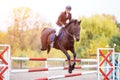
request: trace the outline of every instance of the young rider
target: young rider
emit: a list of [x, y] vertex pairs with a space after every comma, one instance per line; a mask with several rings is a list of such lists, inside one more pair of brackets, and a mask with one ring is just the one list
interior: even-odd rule
[[56, 36], [58, 36], [59, 32], [62, 27], [65, 27], [66, 23], [68, 23], [68, 21], [70, 21], [72, 17], [72, 14], [70, 13], [71, 9], [71, 6], [67, 5], [69, 6], [66, 6], [65, 11], [61, 13], [58, 17], [57, 23], [56, 21], [57, 26], [55, 26], [56, 28], [55, 27], [56, 32]]

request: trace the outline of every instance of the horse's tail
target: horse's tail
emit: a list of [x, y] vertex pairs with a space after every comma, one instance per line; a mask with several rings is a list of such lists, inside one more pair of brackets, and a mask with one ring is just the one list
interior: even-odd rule
[[44, 28], [42, 31], [42, 32], [46, 29], [48, 28]]

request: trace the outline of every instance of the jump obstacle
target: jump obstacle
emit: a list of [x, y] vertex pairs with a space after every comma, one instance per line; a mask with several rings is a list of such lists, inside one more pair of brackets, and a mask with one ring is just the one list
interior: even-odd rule
[[[120, 53], [118, 53], [114, 52], [114, 48], [98, 48], [97, 52], [98, 54], [97, 53], [98, 65], [98, 78], [99, 76], [98, 80], [120, 80]], [[104, 77], [99, 77], [102, 75]]]
[[10, 71], [9, 73], [11, 64], [10, 59], [10, 45], [0, 45], [0, 49], [2, 48], [2, 50], [0, 50], [0, 75], [0, 80], [10, 80]]
[[50, 80], [54, 79], [65, 78], [70, 77], [79, 76], [87, 74], [90, 74], [97, 73], [97, 71], [91, 71], [87, 72], [79, 73], [68, 74], [55, 76], [52, 77], [40, 78], [34, 80]]
[[[14, 69], [10, 71], [14, 73], [15, 72], [32, 72], [45, 71], [49, 71], [62, 70], [66, 70], [70, 68], [68, 67], [56, 67], [52, 68], [41, 68], [27, 69]], [[96, 65], [85, 65], [81, 66], [76, 66], [75, 69], [79, 69], [92, 68], [96, 68], [98, 66]]]
[[[67, 67], [61, 67], [49, 68], [45, 68], [29, 69], [13, 69], [12, 71], [11, 66], [11, 61], [13, 60], [17, 60], [32, 61], [67, 61], [66, 59], [56, 58], [34, 58], [18, 57], [11, 57], [11, 60], [10, 57], [10, 46], [8, 45], [0, 45], [0, 46], [4, 46], [5, 47], [3, 51], [2, 49], [0, 55], [0, 61], [1, 59], [0, 63], [2, 62], [2, 64], [0, 64], [0, 68], [1, 67], [2, 67], [2, 69], [0, 69], [0, 73], [1, 71], [0, 75], [0, 77], [1, 75], [0, 80], [10, 80], [10, 71], [11, 73], [18, 72], [32, 72], [45, 71], [60, 70], [65, 70], [69, 68]], [[86, 61], [90, 62], [88, 61], [92, 62], [96, 62], [99, 64], [97, 65], [90, 65], [76, 66], [75, 69], [86, 68], [96, 68], [99, 70], [97, 71], [91, 71], [79, 73], [68, 74], [55, 76], [52, 77], [40, 78], [34, 80], [47, 80], [61, 78], [65, 78], [69, 77], [78, 76], [82, 75], [87, 74], [97, 73], [98, 75], [98, 80], [102, 80], [103, 79], [99, 79], [101, 78], [99, 77], [103, 75], [104, 79], [103, 80], [109, 80], [110, 73], [113, 71], [114, 71], [114, 70], [116, 66], [114, 66], [110, 65], [109, 68], [112, 67], [111, 71], [108, 70], [108, 73], [105, 73], [102, 68], [103, 68], [102, 64], [106, 61], [110, 64], [111, 64], [107, 58], [112, 54], [113, 61], [114, 59], [114, 55], [111, 53], [115, 51], [113, 50], [115, 49], [111, 48], [109, 48], [110, 51], [112, 49], [113, 51], [110, 52], [110, 54], [109, 52], [107, 56], [103, 54], [104, 53], [100, 50], [102, 49], [103, 51], [103, 48], [99, 48], [97, 52], [98, 52], [97, 59], [99, 60], [93, 59], [78, 59], [75, 61], [80, 62], [88, 62]], [[100, 56], [101, 54], [104, 57], [101, 63]], [[9, 60], [6, 60], [4, 59], [5, 55], [6, 52], [7, 58]], [[112, 77], [114, 78], [115, 74], [114, 76], [114, 72], [113, 72], [113, 76]], [[118, 66], [116, 67], [120, 69], [120, 66]], [[117, 80], [115, 79], [113, 79], [113, 80]], [[117, 79], [118, 80], [119, 80], [119, 78]], [[108, 48], [106, 49], [108, 50]], [[71, 61], [73, 61], [72, 59]], [[107, 66], [106, 68], [108, 68]], [[3, 68], [4, 67], [4, 70]]]
[[[63, 61], [64, 62], [69, 60], [62, 58], [34, 58], [20, 57], [11, 57], [12, 60], [18, 60], [31, 61]], [[95, 59], [76, 59], [76, 62], [97, 62], [97, 60]], [[71, 61], [73, 61], [72, 59]]]

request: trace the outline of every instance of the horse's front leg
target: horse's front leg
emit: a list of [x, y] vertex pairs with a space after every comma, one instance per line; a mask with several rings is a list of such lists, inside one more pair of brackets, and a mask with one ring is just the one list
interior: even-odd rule
[[74, 70], [76, 63], [76, 53], [74, 49], [74, 47], [70, 50], [73, 54], [73, 57], [74, 59], [72, 67], [72, 70]]
[[61, 50], [66, 56], [68, 61], [69, 67], [69, 68], [68, 72], [71, 73], [72, 73], [72, 69], [73, 71], [71, 64], [71, 60], [70, 56], [67, 51], [67, 50], [62, 47], [61, 46]]
[[67, 53], [65, 53], [66, 56], [68, 61], [69, 67], [69, 68], [68, 72], [71, 73], [72, 73], [72, 69], [73, 71], [71, 63], [71, 58], [69, 54]]

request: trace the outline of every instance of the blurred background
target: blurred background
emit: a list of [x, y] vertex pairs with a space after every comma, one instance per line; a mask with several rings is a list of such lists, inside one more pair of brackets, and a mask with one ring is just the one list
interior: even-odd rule
[[[58, 58], [66, 58], [64, 54], [61, 51], [53, 49], [51, 50], [50, 54], [46, 54], [46, 51], [40, 51], [41, 45], [40, 38], [40, 34], [44, 27], [53, 27], [53, 24], [55, 24], [60, 13], [66, 9], [64, 8], [68, 5], [72, 5], [72, 17], [79, 20], [82, 20], [81, 27], [80, 37], [80, 41], [75, 43], [75, 48], [77, 53], [77, 57], [80, 58], [91, 58], [96, 57], [96, 52], [97, 48], [111, 47], [115, 47], [115, 52], [120, 52], [120, 5], [119, 7], [120, 0], [75, 0], [77, 1], [71, 0], [0, 0], [0, 44], [10, 44], [11, 46], [11, 56], [24, 57], [35, 57]], [[38, 65], [37, 63], [33, 64], [26, 64], [30, 66], [34, 66]], [[113, 45], [116, 44], [116, 46]]]

